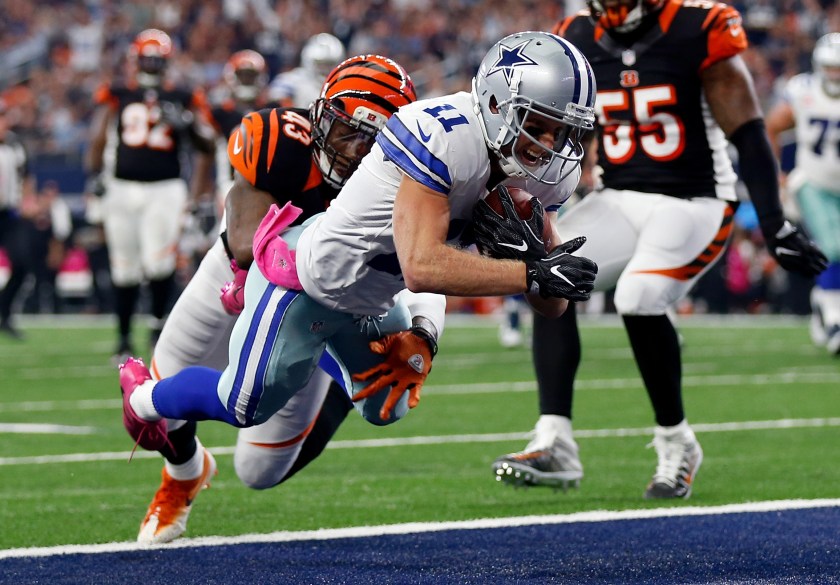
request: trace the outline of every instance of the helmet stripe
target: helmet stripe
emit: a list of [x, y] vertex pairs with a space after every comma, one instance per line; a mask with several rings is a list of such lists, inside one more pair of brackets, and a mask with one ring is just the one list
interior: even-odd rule
[[594, 103], [593, 89], [594, 87], [594, 76], [589, 63], [579, 50], [566, 40], [554, 35], [550, 35], [562, 46], [565, 53], [571, 60], [574, 64], [575, 76], [575, 85], [573, 101], [577, 103], [581, 102], [581, 96], [585, 96], [584, 103], [590, 105]]
[[[376, 105], [391, 114], [397, 111], [398, 107], [386, 99], [370, 91], [353, 90], [349, 90], [339, 91], [326, 97], [330, 100], [337, 99], [343, 99], [352, 98], [369, 102]], [[410, 102], [406, 100], [406, 104]]]

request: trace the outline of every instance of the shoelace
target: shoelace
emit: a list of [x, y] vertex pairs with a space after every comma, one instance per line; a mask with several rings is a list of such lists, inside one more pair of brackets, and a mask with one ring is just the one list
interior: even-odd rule
[[[147, 430], [147, 428], [145, 427], [141, 429], [141, 430], [135, 443], [129, 456], [128, 462], [131, 462], [138, 446], [143, 437]], [[174, 446], [168, 437], [168, 433], [165, 439], [165, 446], [169, 447], [173, 454], [177, 454]]]
[[680, 470], [686, 450], [686, 445], [682, 443], [667, 440], [656, 436], [653, 441], [647, 445], [648, 448], [653, 447], [657, 450], [658, 462], [657, 467], [652, 480], [656, 483], [662, 483], [674, 488], [677, 483]]

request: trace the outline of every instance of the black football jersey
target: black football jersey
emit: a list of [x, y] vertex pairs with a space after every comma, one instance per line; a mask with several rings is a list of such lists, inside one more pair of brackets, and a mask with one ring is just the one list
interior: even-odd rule
[[167, 116], [177, 115], [186, 110], [200, 111], [209, 118], [209, 112], [203, 92], [167, 87], [151, 89], [122, 85], [105, 85], [98, 90], [94, 100], [99, 104], [108, 104], [116, 113], [117, 147], [115, 165], [115, 177], [126, 180], [148, 182], [177, 178], [181, 176], [180, 152], [184, 138], [181, 133], [175, 130], [167, 119]]
[[224, 138], [225, 146], [221, 154], [223, 158], [217, 158], [217, 172], [224, 172], [226, 180], [233, 181], [233, 168], [228, 159], [226, 144], [233, 132], [238, 129], [243, 117], [253, 111], [276, 105], [265, 103], [248, 107], [231, 99], [224, 99], [219, 103], [211, 106], [210, 111], [213, 124], [219, 135]]
[[657, 23], [630, 46], [622, 46], [600, 26], [593, 23], [586, 11], [570, 16], [555, 27], [554, 31], [576, 45], [589, 60], [597, 81], [596, 109], [598, 117], [598, 163], [603, 169], [602, 181], [605, 187], [663, 194], [678, 197], [708, 196], [735, 199], [734, 187], [735, 175], [726, 150], [727, 142], [704, 100], [700, 72], [708, 66], [739, 53], [748, 47], [739, 12], [726, 4], [704, 0], [669, 0], [658, 14]]
[[269, 193], [281, 207], [288, 201], [304, 211], [295, 223], [299, 223], [313, 215], [324, 211], [337, 192], [323, 181], [322, 175], [314, 161], [312, 151], [311, 127], [307, 110], [299, 108], [269, 108], [247, 114], [228, 140], [228, 156], [233, 167], [255, 188]]

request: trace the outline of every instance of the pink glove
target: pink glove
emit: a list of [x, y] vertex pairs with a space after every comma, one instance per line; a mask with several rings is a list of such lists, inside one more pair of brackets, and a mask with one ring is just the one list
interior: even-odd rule
[[226, 313], [236, 316], [240, 314], [244, 308], [244, 287], [248, 271], [239, 268], [235, 260], [231, 259], [230, 266], [234, 274], [234, 280], [228, 282], [222, 287], [221, 292], [220, 299]]
[[254, 236], [253, 243], [254, 259], [263, 275], [271, 282], [288, 289], [302, 290], [302, 286], [297, 276], [295, 260], [295, 251], [289, 249], [288, 244], [279, 235], [302, 213], [301, 209], [287, 202], [282, 209], [273, 203], [261, 222]]

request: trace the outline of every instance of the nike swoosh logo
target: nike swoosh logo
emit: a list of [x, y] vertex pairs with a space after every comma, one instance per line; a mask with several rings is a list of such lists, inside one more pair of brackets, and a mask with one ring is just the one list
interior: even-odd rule
[[428, 135], [424, 133], [418, 121], [417, 124], [417, 129], [421, 139], [424, 143], [428, 143], [431, 138], [431, 135]]
[[513, 244], [500, 242], [499, 245], [501, 246], [508, 247], [521, 252], [524, 252], [528, 250], [528, 244], [524, 241], [520, 244]]
[[234, 138], [233, 153], [235, 155], [237, 155], [242, 151], [243, 147], [241, 143], [240, 142], [240, 132], [237, 132]]
[[574, 288], [575, 285], [561, 272], [559, 266], [552, 266], [549, 271], [554, 275], [560, 278], [564, 281], [569, 285]]
[[780, 247], [776, 247], [775, 250], [777, 256], [782, 255], [801, 256], [801, 253], [787, 248]]

